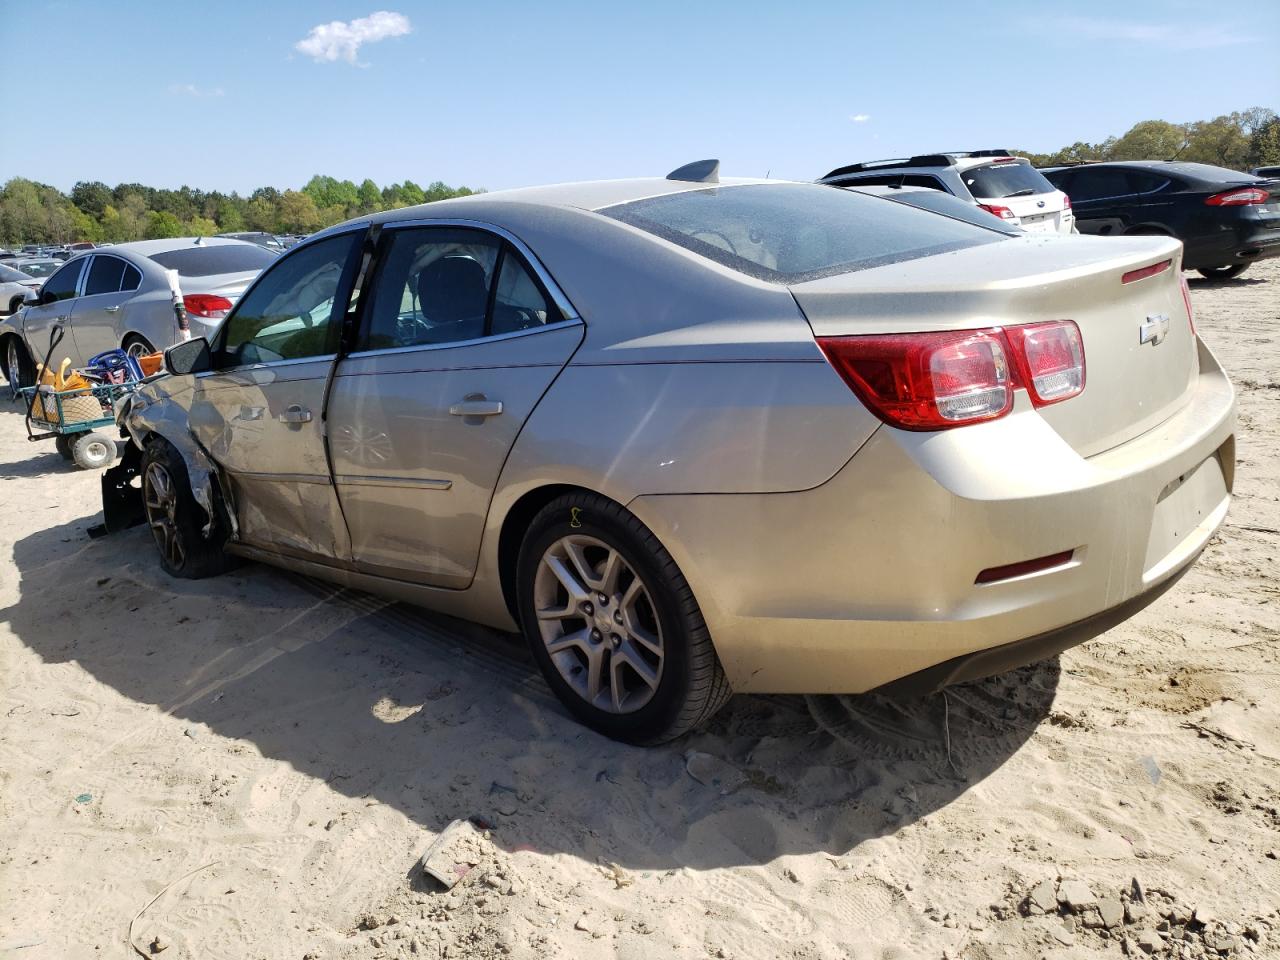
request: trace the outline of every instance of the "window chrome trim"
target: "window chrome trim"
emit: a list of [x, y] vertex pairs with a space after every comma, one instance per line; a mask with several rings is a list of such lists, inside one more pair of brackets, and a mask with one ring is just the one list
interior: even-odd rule
[[509, 242], [533, 270], [567, 320], [582, 320], [581, 315], [532, 250], [518, 237], [505, 228], [486, 221], [455, 218], [416, 218], [401, 220], [384, 221], [380, 224], [384, 230], [397, 230], [409, 228], [428, 228], [433, 227], [474, 229], [493, 234]]
[[241, 373], [258, 369], [273, 369], [310, 363], [332, 363], [337, 357], [336, 352], [323, 355], [268, 361], [220, 369], [205, 371], [195, 374], [195, 378], [205, 378], [211, 376]]
[[329, 476], [300, 473], [281, 473], [242, 471], [228, 471], [231, 477], [244, 480], [265, 481], [332, 486]]
[[557, 322], [501, 334], [433, 344], [421, 344], [356, 351], [343, 355], [342, 361], [391, 355], [431, 351], [470, 346], [502, 341], [541, 333], [552, 330], [584, 325], [582, 320], [576, 317]]

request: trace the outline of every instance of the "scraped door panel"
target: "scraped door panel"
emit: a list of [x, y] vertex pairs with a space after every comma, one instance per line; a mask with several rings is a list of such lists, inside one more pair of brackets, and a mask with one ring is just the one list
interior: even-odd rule
[[194, 434], [226, 472], [232, 485], [240, 537], [246, 543], [317, 559], [347, 561], [350, 556], [349, 542], [330, 476], [325, 453], [322, 415], [326, 380], [333, 360], [326, 358], [246, 367], [200, 377], [189, 418]]
[[481, 537], [493, 489], [520, 428], [582, 339], [582, 324], [573, 322], [519, 335], [415, 350], [400, 350], [352, 356], [339, 364], [329, 406], [330, 446], [337, 489], [351, 536], [353, 557], [358, 567], [379, 575], [454, 588], [466, 587], [474, 576]]

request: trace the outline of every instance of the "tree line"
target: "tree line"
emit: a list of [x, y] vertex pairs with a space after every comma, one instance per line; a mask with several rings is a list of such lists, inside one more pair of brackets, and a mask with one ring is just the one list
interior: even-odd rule
[[154, 188], [134, 182], [111, 187], [98, 181], [76, 182], [69, 195], [51, 186], [22, 178], [11, 178], [0, 190], [0, 245], [62, 243], [80, 241], [113, 242], [246, 231], [305, 234], [353, 217], [478, 192], [467, 187], [452, 187], [438, 181], [423, 187], [410, 180], [381, 187], [369, 178], [359, 184], [317, 174], [299, 191], [262, 187], [245, 196], [236, 193], [208, 192], [184, 186], [176, 190]]
[[1280, 119], [1275, 111], [1264, 107], [1253, 107], [1246, 110], [1191, 123], [1174, 123], [1163, 120], [1148, 120], [1137, 123], [1121, 136], [1113, 136], [1095, 144], [1079, 141], [1050, 154], [1019, 152], [1037, 166], [1047, 166], [1066, 163], [1132, 160], [1174, 160], [1204, 163], [1243, 171], [1260, 166], [1280, 164]]
[[[51, 186], [20, 178], [10, 179], [0, 191], [0, 244], [124, 241], [251, 230], [306, 234], [352, 217], [477, 192], [465, 186], [451, 187], [437, 180], [424, 188], [409, 180], [381, 187], [369, 178], [359, 184], [318, 174], [299, 191], [262, 187], [245, 196], [183, 187], [177, 190], [159, 189], [132, 182], [111, 187], [98, 181], [78, 181], [68, 195]], [[1185, 123], [1152, 120], [1140, 121], [1123, 134], [1095, 143], [1077, 142], [1050, 154], [1016, 151], [1038, 166], [1075, 162], [1148, 159], [1194, 161], [1241, 170], [1280, 163], [1280, 117], [1270, 108], [1256, 107], [1207, 120]]]

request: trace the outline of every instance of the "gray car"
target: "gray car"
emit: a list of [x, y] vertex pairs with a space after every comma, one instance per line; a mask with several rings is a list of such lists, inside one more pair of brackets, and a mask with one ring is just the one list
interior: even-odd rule
[[830, 693], [886, 688], [928, 690], [1049, 656], [1133, 614], [1185, 572], [1225, 518], [1234, 471], [1234, 392], [1211, 352], [1195, 335], [1178, 270], [1181, 248], [1173, 239], [1014, 236], [855, 191], [776, 181], [721, 181], [706, 167], [653, 179], [560, 185], [478, 195], [379, 214], [327, 229], [280, 256], [244, 295], [214, 336], [170, 348], [169, 370], [120, 409], [131, 451], [103, 483], [107, 524], [146, 518], [164, 569], [179, 577], [211, 576], [235, 553], [524, 634], [549, 684], [576, 716], [608, 735], [644, 744], [675, 736], [708, 718], [733, 691]]
[[178, 333], [167, 271], [176, 269], [193, 336], [212, 333], [250, 282], [277, 256], [255, 244], [220, 238], [180, 238], [124, 243], [71, 258], [47, 279], [37, 297], [28, 301], [0, 346], [9, 382], [29, 383], [35, 364], [45, 358], [54, 326], [61, 326], [66, 333], [51, 364], [56, 365], [65, 357], [78, 367], [99, 353], [120, 347], [138, 356], [175, 343]]

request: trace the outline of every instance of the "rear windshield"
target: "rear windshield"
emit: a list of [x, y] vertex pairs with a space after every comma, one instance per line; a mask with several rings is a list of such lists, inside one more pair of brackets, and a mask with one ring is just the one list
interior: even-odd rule
[[758, 184], [702, 189], [636, 201], [599, 210], [603, 214], [653, 234], [742, 273], [773, 282], [794, 283], [957, 250], [1003, 239], [997, 232], [868, 195], [819, 184]]
[[7, 266], [0, 264], [0, 282], [20, 282], [32, 279], [32, 277], [17, 270]]
[[980, 199], [998, 199], [1054, 192], [1055, 188], [1043, 175], [1025, 162], [1004, 162], [963, 171], [960, 175], [965, 185], [973, 196]]
[[150, 259], [167, 269], [176, 269], [182, 276], [195, 277], [262, 270], [277, 259], [277, 254], [255, 244], [237, 243], [187, 248], [149, 255]]

